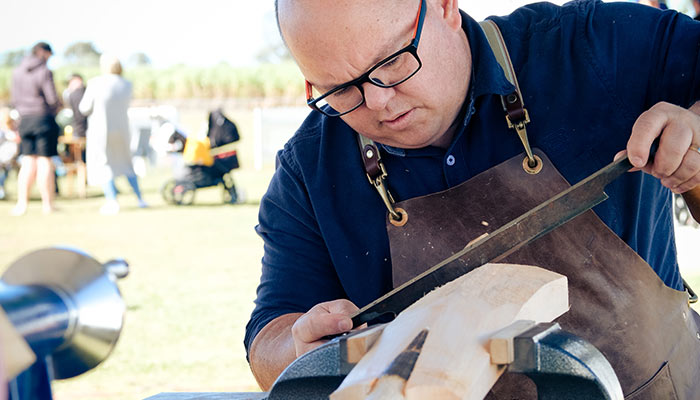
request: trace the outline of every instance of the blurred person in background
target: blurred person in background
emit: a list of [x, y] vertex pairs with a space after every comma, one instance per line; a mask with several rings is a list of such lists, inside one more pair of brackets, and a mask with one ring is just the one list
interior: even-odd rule
[[20, 138], [17, 129], [17, 124], [9, 109], [4, 109], [0, 114], [0, 200], [6, 199], [5, 184], [7, 176], [13, 165], [19, 149]]
[[83, 78], [80, 74], [73, 73], [69, 79], [66, 91], [64, 93], [64, 103], [69, 106], [73, 113], [71, 126], [73, 127], [72, 136], [81, 138], [86, 136], [87, 126], [87, 117], [82, 114], [79, 109], [79, 105], [84, 95], [86, 89]]
[[17, 186], [17, 203], [10, 213], [16, 216], [23, 215], [27, 209], [30, 188], [35, 179], [42, 199], [42, 208], [45, 214], [54, 211], [55, 179], [51, 157], [56, 156], [59, 128], [54, 119], [60, 104], [54, 85], [53, 75], [46, 65], [52, 54], [50, 45], [42, 41], [33, 46], [31, 54], [23, 59], [20, 65], [13, 71], [11, 94], [11, 103], [20, 115], [19, 133], [21, 138], [20, 149], [22, 157]]
[[[87, 117], [80, 112], [79, 105], [84, 95], [86, 89], [83, 77], [77, 73], [72, 73], [68, 80], [67, 87], [63, 93], [63, 102], [72, 110], [72, 118], [70, 124], [70, 142], [77, 138], [85, 138], [87, 130]], [[75, 159], [79, 156], [66, 148], [66, 154], [71, 162], [75, 162], [79, 161]], [[85, 160], [85, 148], [83, 143], [80, 151], [80, 162]], [[69, 134], [66, 131], [66, 136]], [[76, 146], [79, 144], [72, 144]]]
[[119, 210], [116, 194], [115, 177], [125, 175], [138, 199], [138, 206], [142, 208], [147, 207], [139, 189], [138, 180], [133, 168], [130, 146], [129, 122], [127, 112], [132, 94], [132, 84], [122, 77], [122, 66], [118, 58], [108, 55], [103, 55], [100, 60], [102, 75], [89, 80], [84, 94], [79, 106], [79, 112], [88, 117], [88, 127], [86, 137], [86, 160], [88, 185], [101, 185], [107, 202], [100, 209], [101, 214], [116, 214]]
[[700, 0], [693, 0], [692, 3], [693, 8], [695, 13], [695, 18], [693, 19], [700, 21]]

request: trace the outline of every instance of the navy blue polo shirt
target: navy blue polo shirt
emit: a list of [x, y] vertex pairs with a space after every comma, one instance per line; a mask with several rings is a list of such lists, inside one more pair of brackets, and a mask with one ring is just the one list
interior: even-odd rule
[[[629, 3], [604, 3], [597, 1], [575, 1], [561, 7], [543, 2], [521, 8], [509, 16], [493, 18], [503, 32], [532, 121], [527, 128], [532, 145], [543, 150], [561, 173], [572, 185], [611, 162], [616, 153], [625, 148], [633, 124], [641, 113], [662, 100], [687, 108], [700, 98], [700, 24], [683, 15]], [[390, 249], [385, 224], [387, 212], [380, 198], [366, 179], [354, 131], [339, 118], [329, 118], [313, 111], [277, 157], [277, 170], [260, 205], [258, 233], [264, 240], [261, 281], [257, 291], [256, 305], [246, 329], [245, 345], [248, 349], [255, 335], [271, 320], [285, 313], [304, 312], [321, 302], [347, 297], [360, 308], [392, 289]], [[499, 95], [513, 91], [497, 63], [481, 29], [475, 21], [463, 13], [463, 26], [471, 47], [473, 63], [471, 84], [463, 109], [463, 126], [449, 148], [402, 149], [380, 146], [392, 194], [399, 201], [448, 189], [524, 151], [516, 134], [506, 126]], [[681, 289], [673, 231], [671, 193], [654, 178], [640, 172], [628, 174], [606, 187], [609, 198], [593, 211], [634, 250], [647, 261], [669, 287]]]

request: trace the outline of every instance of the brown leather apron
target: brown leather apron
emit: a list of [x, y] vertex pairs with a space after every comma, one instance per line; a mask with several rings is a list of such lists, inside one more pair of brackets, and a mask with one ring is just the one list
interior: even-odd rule
[[[590, 210], [580, 216], [498, 261], [539, 266], [568, 276], [571, 310], [557, 320], [564, 329], [589, 341], [605, 355], [617, 374], [627, 399], [700, 399], [700, 316], [689, 308], [687, 293], [668, 288], [648, 265]], [[536, 175], [526, 173], [523, 168], [523, 156], [518, 156], [490, 169], [449, 190], [396, 203], [408, 213], [407, 224], [399, 227], [387, 222], [393, 266], [393, 278], [395, 287], [460, 250], [471, 240], [496, 229], [570, 186], [543, 153], [536, 151], [543, 161], [543, 170]], [[524, 376], [506, 373], [496, 384], [487, 398], [508, 399], [535, 399], [536, 391], [533, 383]]]

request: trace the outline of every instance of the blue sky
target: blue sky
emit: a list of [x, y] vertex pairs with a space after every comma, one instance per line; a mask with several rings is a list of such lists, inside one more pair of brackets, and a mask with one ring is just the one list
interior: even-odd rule
[[246, 65], [254, 62], [255, 56], [265, 42], [265, 36], [276, 35], [273, 0], [196, 0], [192, 1], [164, 0], [122, 0], [116, 1], [90, 0], [3, 0], [4, 16], [0, 25], [0, 52], [30, 47], [40, 39], [51, 44], [57, 57], [51, 59], [51, 66], [59, 65], [62, 61], [59, 56], [69, 44], [78, 41], [92, 41], [100, 51], [115, 54], [124, 60], [138, 51], [148, 55], [156, 66], [165, 66], [178, 63], [206, 65], [225, 61], [233, 65]]

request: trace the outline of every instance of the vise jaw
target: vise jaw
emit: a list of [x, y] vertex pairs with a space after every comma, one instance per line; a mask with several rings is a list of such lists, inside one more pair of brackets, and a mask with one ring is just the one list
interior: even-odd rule
[[[623, 400], [623, 394], [619, 381], [607, 359], [590, 343], [570, 333], [563, 331], [557, 323], [541, 323], [528, 328], [513, 337], [513, 360], [508, 364], [507, 372], [525, 374], [537, 385], [538, 399], [543, 400], [565, 399], [576, 400], [592, 399]], [[356, 364], [348, 361], [347, 346], [348, 340], [354, 333], [335, 338], [319, 347], [301, 356], [286, 368], [274, 384], [266, 398], [270, 400], [282, 399], [293, 400], [325, 400], [340, 384]]]

